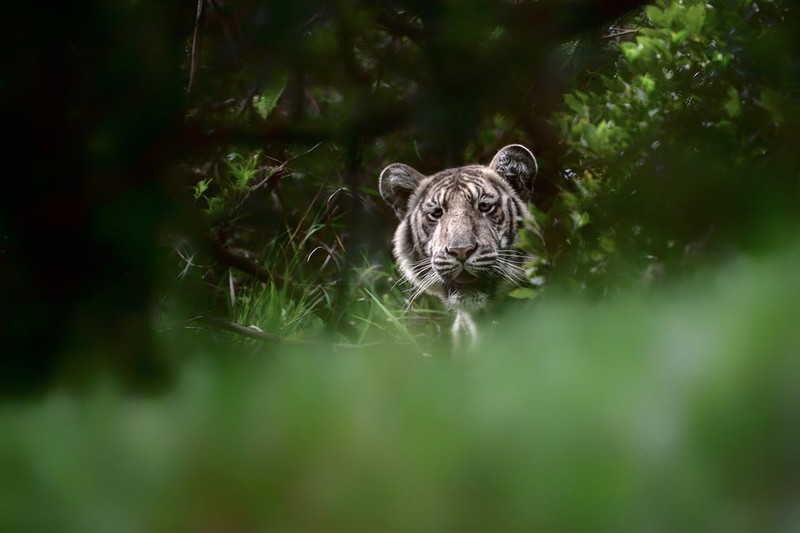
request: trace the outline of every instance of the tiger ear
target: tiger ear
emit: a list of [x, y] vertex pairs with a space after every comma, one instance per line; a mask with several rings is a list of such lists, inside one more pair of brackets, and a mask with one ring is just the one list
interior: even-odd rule
[[395, 163], [388, 166], [381, 172], [379, 180], [379, 187], [380, 193], [385, 202], [392, 207], [399, 218], [402, 219], [406, 214], [410, 197], [424, 176], [410, 166], [399, 163]]
[[536, 159], [530, 150], [519, 144], [512, 144], [500, 149], [494, 157], [489, 166], [493, 170], [510, 184], [524, 202], [530, 201], [533, 191], [533, 184], [538, 172], [538, 165]]

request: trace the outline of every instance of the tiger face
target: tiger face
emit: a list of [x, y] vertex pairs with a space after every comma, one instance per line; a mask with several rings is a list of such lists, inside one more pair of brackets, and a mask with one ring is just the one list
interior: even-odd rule
[[392, 206], [400, 221], [393, 238], [393, 251], [400, 271], [414, 289], [411, 301], [423, 293], [438, 296], [447, 307], [458, 312], [469, 312], [482, 308], [489, 302], [499, 283], [505, 281], [516, 283], [524, 280], [524, 257], [514, 247], [522, 220], [530, 217], [526, 204], [530, 197], [537, 170], [536, 160], [530, 151], [522, 145], [510, 145], [500, 150], [488, 166], [473, 165], [445, 170], [429, 176], [424, 176], [409, 166], [397, 163], [385, 167], [380, 177], [380, 192], [385, 201]]

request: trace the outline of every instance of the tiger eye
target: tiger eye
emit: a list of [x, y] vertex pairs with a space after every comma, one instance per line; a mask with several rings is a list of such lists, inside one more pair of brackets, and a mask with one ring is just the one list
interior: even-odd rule
[[478, 208], [480, 212], [489, 214], [494, 208], [495, 204], [485, 200], [483, 200], [478, 204]]
[[443, 214], [443, 210], [439, 207], [437, 207], [432, 210], [428, 214], [431, 219], [440, 219]]

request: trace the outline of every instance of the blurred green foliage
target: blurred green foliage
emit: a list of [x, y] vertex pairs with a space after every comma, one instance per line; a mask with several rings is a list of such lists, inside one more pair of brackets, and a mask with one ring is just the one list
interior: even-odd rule
[[797, 450], [800, 445], [800, 333], [800, 282], [796, 276], [799, 248], [767, 260], [740, 259], [648, 295], [629, 295], [598, 304], [564, 296], [529, 315], [506, 314], [483, 351], [463, 359], [422, 358], [394, 344], [337, 354], [322, 347], [286, 347], [278, 355], [228, 353], [212, 350], [197, 354], [172, 390], [156, 397], [130, 397], [106, 379], [85, 395], [56, 390], [37, 401], [0, 407], [0, 527], [5, 531], [487, 531], [596, 531], [600, 530], [737, 531], [794, 531], [797, 527]]

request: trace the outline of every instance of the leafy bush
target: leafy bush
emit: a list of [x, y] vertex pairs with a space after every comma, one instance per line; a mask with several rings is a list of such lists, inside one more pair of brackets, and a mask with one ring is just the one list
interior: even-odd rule
[[571, 183], [544, 217], [550, 249], [560, 267], [553, 273], [577, 286], [589, 286], [605, 291], [662, 273], [673, 273], [698, 256], [707, 258], [732, 247], [754, 250], [763, 245], [766, 236], [790, 232], [779, 226], [796, 223], [798, 183], [796, 146], [799, 109], [797, 46], [792, 35], [798, 21], [797, 10], [784, 1], [658, 1], [611, 30], [603, 65], [580, 78], [579, 88], [564, 95], [565, 109], [554, 117], [568, 150], [565, 175]]

